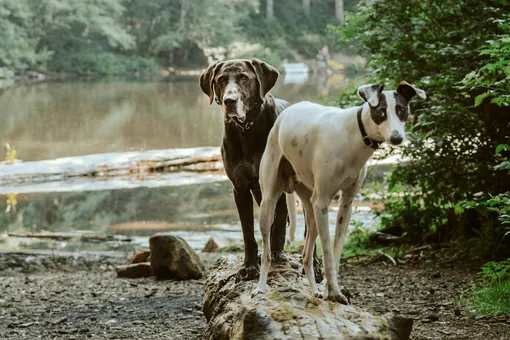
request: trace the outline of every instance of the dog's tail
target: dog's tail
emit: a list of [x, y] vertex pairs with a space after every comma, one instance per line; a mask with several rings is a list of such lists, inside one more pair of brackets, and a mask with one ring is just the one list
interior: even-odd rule
[[297, 223], [297, 210], [296, 203], [297, 205], [296, 194], [294, 193], [290, 194], [286, 194], [286, 200], [288, 212], [289, 220], [289, 231], [287, 239], [287, 244], [288, 246], [292, 246], [295, 239], [295, 235]]

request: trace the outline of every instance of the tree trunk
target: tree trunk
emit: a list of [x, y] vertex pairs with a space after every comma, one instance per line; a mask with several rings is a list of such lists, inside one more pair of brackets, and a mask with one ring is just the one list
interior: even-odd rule
[[336, 18], [341, 22], [339, 23], [343, 24], [345, 23], [344, 8], [344, 1], [342, 0], [335, 0], [335, 8]]
[[273, 4], [273, 0], [266, 0], [266, 11], [267, 19], [273, 19], [274, 17], [274, 11]]
[[310, 8], [311, 0], [303, 0], [303, 9], [306, 15], [309, 16], [310, 14]]
[[188, 4], [187, 3], [188, 0], [181, 0], [180, 20], [180, 29], [184, 29], [185, 27], [186, 16], [187, 8]]
[[[203, 311], [208, 321], [206, 339], [239, 339], [268, 340], [279, 339], [283, 340], [308, 339], [409, 339], [413, 320], [389, 314], [382, 316], [375, 316], [354, 305], [345, 305], [328, 301], [310, 296], [306, 281], [298, 268], [300, 260], [295, 255], [287, 254], [291, 261], [286, 265], [274, 264], [269, 275], [269, 291], [265, 294], [260, 294], [252, 298], [251, 293], [257, 281], [245, 281], [235, 284], [235, 274], [243, 262], [241, 257], [230, 256], [221, 258], [210, 273], [205, 285], [204, 304]], [[344, 295], [348, 293], [344, 289]], [[290, 263], [294, 264], [292, 269]]]

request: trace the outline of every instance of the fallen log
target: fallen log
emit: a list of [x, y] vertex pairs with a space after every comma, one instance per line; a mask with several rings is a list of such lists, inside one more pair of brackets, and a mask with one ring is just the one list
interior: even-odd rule
[[50, 160], [35, 161], [9, 165], [0, 165], [0, 185], [13, 183], [58, 181], [78, 177], [105, 177], [148, 174], [152, 172], [207, 171], [214, 171], [223, 169], [219, 147], [200, 147], [198, 148], [156, 150], [133, 152], [121, 152], [68, 157]]
[[[24, 162], [14, 162], [14, 164], [0, 164], [0, 185], [28, 183], [40, 183], [60, 181], [79, 178], [99, 178], [106, 179], [121, 176], [145, 176], [155, 172], [172, 173], [185, 171], [195, 173], [214, 172], [223, 174], [224, 170], [219, 147], [199, 147], [193, 148], [123, 152], [118, 152], [69, 157], [47, 160]], [[377, 168], [389, 167], [408, 160], [398, 155], [393, 155], [381, 160], [371, 159], [367, 166]]]
[[122, 242], [130, 242], [133, 240], [129, 237], [120, 235], [106, 235], [86, 234], [82, 234], [59, 232], [51, 232], [31, 233], [27, 233], [9, 232], [7, 235], [10, 237], [25, 238], [48, 239], [46, 240], [64, 241], [76, 239], [84, 243], [96, 243], [117, 241]]
[[[290, 339], [409, 339], [413, 320], [390, 314], [376, 316], [363, 310], [354, 304], [344, 305], [309, 296], [307, 281], [296, 266], [274, 264], [269, 276], [269, 292], [251, 298], [251, 292], [256, 286], [256, 280], [235, 283], [235, 274], [242, 262], [240, 257], [229, 255], [219, 259], [206, 280], [203, 311], [208, 321], [206, 339], [255, 339], [259, 340]], [[299, 263], [299, 258], [288, 255], [293, 263]]]

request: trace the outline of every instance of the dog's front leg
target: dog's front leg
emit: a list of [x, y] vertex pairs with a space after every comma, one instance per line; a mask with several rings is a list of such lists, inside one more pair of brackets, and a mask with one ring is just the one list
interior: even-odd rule
[[341, 292], [339, 288], [336, 273], [336, 267], [334, 260], [333, 251], [330, 240], [328, 216], [328, 209], [331, 199], [325, 196], [321, 196], [314, 192], [311, 199], [313, 207], [314, 215], [322, 247], [325, 274], [326, 278], [326, 291], [324, 297], [325, 299], [348, 304], [348, 300]]
[[259, 268], [257, 255], [258, 249], [254, 234], [254, 226], [253, 203], [252, 195], [249, 189], [234, 188], [233, 192], [242, 227], [245, 257], [243, 267], [238, 272], [236, 276], [236, 283], [245, 280], [251, 280], [257, 278], [259, 273]]

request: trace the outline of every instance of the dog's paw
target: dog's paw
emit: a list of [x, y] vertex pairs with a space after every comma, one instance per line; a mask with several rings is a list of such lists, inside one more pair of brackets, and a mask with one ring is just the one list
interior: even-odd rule
[[259, 269], [258, 265], [244, 265], [237, 273], [235, 277], [235, 282], [238, 283], [242, 281], [247, 281], [255, 279], [257, 279], [259, 275]]
[[313, 294], [313, 296], [317, 298], [321, 298], [321, 300], [324, 296], [324, 293], [317, 289]]
[[266, 288], [261, 288], [257, 286], [257, 288], [256, 289], [252, 291], [251, 296], [253, 299], [256, 295], [261, 294], [265, 294], [267, 292]]
[[323, 299], [331, 301], [336, 302], [343, 304], [348, 305], [349, 303], [348, 299], [339, 291], [338, 292], [330, 291], [328, 290], [324, 296]]
[[279, 251], [271, 254], [271, 258], [273, 263], [283, 263], [288, 262], [288, 259], [283, 251]]

